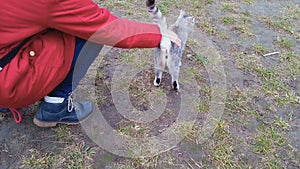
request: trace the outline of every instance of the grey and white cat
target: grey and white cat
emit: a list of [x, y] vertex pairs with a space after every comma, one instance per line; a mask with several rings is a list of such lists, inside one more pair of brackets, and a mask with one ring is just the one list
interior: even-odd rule
[[[155, 78], [153, 84], [158, 87], [161, 83], [162, 75], [165, 69], [166, 65], [167, 67], [172, 79], [171, 83], [174, 90], [179, 90], [179, 85], [178, 81], [179, 77], [181, 62], [182, 55], [188, 38], [188, 34], [190, 33], [194, 26], [195, 22], [195, 18], [186, 14], [182, 9], [175, 23], [168, 28], [170, 30], [176, 33], [181, 41], [181, 45], [179, 48], [175, 43], [171, 43], [170, 51], [166, 51], [159, 48], [155, 48], [155, 58], [154, 62], [155, 70]], [[154, 22], [155, 23], [167, 28], [167, 24], [166, 19], [162, 14], [155, 4], [155, 0], [147, 0], [146, 3], [148, 10], [152, 17]]]

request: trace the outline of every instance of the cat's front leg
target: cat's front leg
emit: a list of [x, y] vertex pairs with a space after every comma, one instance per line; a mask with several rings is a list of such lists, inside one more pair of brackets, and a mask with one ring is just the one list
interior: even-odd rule
[[181, 63], [180, 58], [176, 57], [178, 56], [170, 55], [172, 56], [168, 58], [167, 64], [169, 71], [169, 72], [171, 76], [171, 84], [173, 89], [177, 91], [178, 91], [180, 87], [179, 86], [179, 82], [178, 82], [180, 70]]
[[173, 89], [177, 91], [178, 91], [180, 87], [179, 86], [179, 81], [178, 83], [180, 68], [179, 70], [179, 65], [177, 64], [173, 64], [169, 67], [169, 71], [171, 75], [171, 84]]
[[172, 77], [172, 87], [175, 91], [179, 91], [179, 87], [180, 89], [179, 84], [178, 80], [174, 80]]

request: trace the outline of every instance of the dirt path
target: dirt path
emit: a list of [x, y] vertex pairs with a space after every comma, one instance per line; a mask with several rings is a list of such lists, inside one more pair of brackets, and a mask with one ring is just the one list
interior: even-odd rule
[[[12, 118], [3, 117], [0, 121], [0, 168], [111, 168], [131, 169], [136, 168], [173, 168], [275, 168], [300, 169], [300, 55], [300, 4], [298, 0], [230, 0], [226, 1], [218, 0], [188, 0], [186, 1], [159, 1], [160, 8], [166, 15], [170, 23], [175, 20], [181, 7], [197, 18], [196, 27], [188, 43], [184, 56], [180, 80], [182, 87], [180, 94], [175, 92], [169, 86], [170, 76], [165, 74], [161, 87], [157, 88], [152, 85], [153, 76], [152, 65], [152, 50], [129, 50], [111, 49], [95, 62], [76, 94], [76, 100], [90, 99], [95, 102], [107, 124], [121, 136], [121, 142], [109, 138], [104, 144], [100, 138], [108, 138], [104, 129], [102, 136], [97, 127], [105, 125], [97, 121], [99, 114], [85, 125], [94, 125], [95, 133], [86, 130], [85, 126], [61, 126], [50, 129], [42, 129], [33, 125], [32, 120], [37, 104], [23, 109], [24, 119], [21, 124], [15, 124]], [[99, 3], [115, 12], [115, 14], [127, 18], [151, 22], [145, 9], [143, 1], [119, 1], [113, 0]], [[132, 113], [137, 117], [147, 116], [149, 121], [141, 123], [138, 119], [132, 120], [130, 114], [122, 114], [117, 106], [126, 107], [128, 99], [135, 109]], [[155, 144], [144, 142], [130, 142], [124, 147], [127, 138], [146, 138], [157, 137], [161, 139]], [[178, 140], [161, 137], [168, 129], [175, 125], [174, 132], [182, 138]], [[151, 157], [127, 158], [134, 153], [143, 153]], [[175, 145], [165, 143], [166, 148], [158, 146], [164, 138]], [[120, 100], [122, 92], [129, 92], [127, 100]], [[177, 123], [181, 118], [193, 115], [194, 119], [187, 119], [182, 123]], [[139, 71], [130, 79], [130, 72], [135, 69]], [[162, 112], [155, 119], [151, 119], [156, 112]], [[86, 96], [86, 93], [95, 93], [94, 97]], [[112, 147], [104, 147], [110, 143], [117, 143]], [[120, 145], [127, 151], [116, 150]], [[130, 69], [122, 69], [125, 64]], [[210, 129], [206, 124], [214, 124]], [[114, 83], [119, 79], [124, 80], [122, 82]], [[101, 137], [97, 139], [99, 132]], [[139, 143], [138, 146], [131, 143]], [[123, 87], [128, 91], [123, 91]]]

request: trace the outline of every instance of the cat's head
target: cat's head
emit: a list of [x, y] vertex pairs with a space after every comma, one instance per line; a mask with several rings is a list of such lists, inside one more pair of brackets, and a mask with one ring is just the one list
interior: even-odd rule
[[180, 14], [177, 19], [175, 25], [178, 27], [186, 28], [190, 29], [194, 29], [193, 28], [195, 24], [195, 17], [191, 16], [188, 15], [185, 11], [181, 10], [180, 13]]

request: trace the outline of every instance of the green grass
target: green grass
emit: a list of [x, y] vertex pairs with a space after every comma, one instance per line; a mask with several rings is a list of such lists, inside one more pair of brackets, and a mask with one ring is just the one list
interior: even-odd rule
[[[231, 28], [231, 30], [238, 32], [245, 36], [250, 37], [254, 36], [255, 35], [251, 32], [250, 28], [252, 21], [249, 17], [243, 14], [244, 13], [236, 12], [238, 14], [227, 15], [220, 17], [220, 20], [222, 24], [227, 26]], [[229, 8], [227, 7], [225, 6], [225, 8]], [[225, 37], [224, 39], [226, 39]]]
[[263, 44], [259, 43], [254, 43], [252, 46], [253, 49], [256, 54], [262, 55], [268, 52], [268, 50]]
[[184, 137], [186, 141], [194, 141], [196, 142], [198, 137], [199, 131], [198, 127], [196, 126], [194, 121], [186, 121], [188, 122], [183, 122], [177, 126], [176, 125], [175, 133], [182, 137]]
[[221, 17], [221, 20], [224, 25], [231, 25], [236, 23], [237, 22], [235, 18], [231, 16], [223, 16], [225, 17]]
[[173, 155], [167, 152], [168, 153], [163, 153], [159, 155], [149, 158], [137, 158], [128, 160], [124, 160], [120, 162], [112, 163], [109, 167], [109, 168], [118, 169], [147, 169], [162, 168], [160, 167], [167, 168], [184, 168], [186, 167], [178, 162], [180, 161], [176, 161], [176, 160]]
[[88, 147], [84, 144], [80, 144], [73, 147], [70, 147], [66, 155], [68, 157], [67, 160], [67, 168], [74, 169], [91, 168], [91, 166], [89, 166], [87, 162], [88, 160], [92, 160], [91, 157], [92, 156], [97, 153], [90, 147]]
[[235, 4], [233, 3], [224, 3], [222, 6], [222, 10], [229, 12], [231, 12], [235, 10], [236, 8]]
[[275, 169], [283, 168], [282, 163], [282, 159], [277, 156], [284, 151], [289, 151], [288, 143], [288, 139], [286, 138], [282, 132], [288, 128], [288, 123], [280, 118], [275, 118], [275, 119], [272, 123], [266, 124], [261, 124], [256, 135], [255, 139], [253, 141], [253, 147], [254, 151], [263, 155], [261, 162], [265, 168], [277, 168]]
[[234, 140], [230, 134], [228, 126], [228, 124], [221, 120], [218, 124], [213, 136], [211, 140], [208, 144], [207, 148], [210, 152], [209, 160], [214, 164], [217, 165], [214, 167], [219, 168], [241, 168], [241, 165], [237, 159], [234, 159]]
[[127, 52], [123, 54], [121, 58], [122, 61], [124, 61], [128, 63], [133, 62], [134, 58], [135, 58], [134, 55], [128, 52]]
[[269, 158], [264, 158], [262, 161], [265, 168], [272, 169], [282, 169], [282, 167], [280, 163], [280, 159], [277, 157], [273, 157]]
[[207, 20], [205, 20], [202, 22], [202, 26], [204, 29], [206, 33], [207, 31], [207, 33], [212, 35], [216, 33], [216, 29], [214, 25], [211, 21]]
[[123, 135], [134, 137], [138, 137], [140, 138], [147, 137], [148, 133], [147, 127], [146, 127], [143, 125], [136, 124], [131, 121], [125, 120], [124, 120], [120, 122], [118, 128], [118, 132]]
[[246, 3], [248, 4], [252, 4], [256, 1], [254, 0], [242, 0]]
[[257, 74], [261, 77], [266, 80], [274, 79], [276, 76], [276, 71], [277, 73], [276, 69], [272, 68], [256, 67], [254, 67], [253, 70], [256, 71]]
[[161, 3], [158, 3], [158, 7], [162, 13], [163, 15], [164, 13], [164, 15], [169, 13], [170, 11], [170, 2], [166, 1], [162, 1]]
[[284, 71], [279, 69], [280, 68], [269, 68], [255, 67], [247, 66], [248, 69], [250, 69], [255, 72], [258, 76], [262, 78], [263, 82], [263, 83], [260, 87], [264, 94], [270, 95], [273, 97], [278, 106], [283, 106], [290, 103], [297, 104], [299, 104], [299, 98], [297, 97], [296, 96], [294, 92], [290, 90], [288, 86], [281, 80], [281, 74], [285, 72]]
[[32, 149], [28, 151], [32, 154], [28, 157], [23, 157], [22, 162], [21, 168], [25, 169], [38, 168], [42, 168], [46, 169], [47, 168], [51, 168], [55, 166], [58, 163], [59, 157], [58, 155], [53, 155], [55, 154], [48, 153], [41, 155], [41, 153], [34, 149]]
[[257, 133], [254, 141], [253, 146], [254, 151], [255, 151], [262, 154], [269, 154], [276, 153], [278, 147], [280, 147], [286, 144], [287, 140], [286, 139], [278, 130], [274, 125], [270, 125], [262, 124], [258, 130], [258, 135]]
[[276, 30], [282, 30], [287, 32], [295, 37], [299, 42], [300, 38], [300, 34], [295, 29], [296, 26], [292, 23], [296, 22], [294, 20], [294, 18], [300, 18], [297, 13], [295, 14], [291, 13], [291, 14], [286, 15], [273, 18], [264, 16], [262, 17], [261, 18], [262, 22], [264, 22], [270, 26], [270, 27], [275, 29]]
[[292, 28], [292, 25], [289, 19], [290, 18], [281, 18], [278, 20], [272, 20], [271, 23], [273, 25], [276, 27], [280, 28], [289, 32], [293, 34], [294, 32]]
[[240, 32], [241, 33], [249, 37], [253, 36], [253, 34], [250, 30], [248, 26], [244, 25], [236, 25], [238, 26], [234, 26], [233, 29]]
[[217, 33], [217, 37], [219, 37], [221, 39], [225, 40], [229, 39], [230, 35], [226, 32], [222, 31]]
[[242, 90], [236, 87], [231, 87], [233, 88], [229, 88], [227, 92], [227, 96], [225, 104], [225, 112], [222, 118], [232, 125], [238, 128], [240, 127], [242, 128], [247, 127], [250, 123], [250, 119], [256, 116], [257, 115], [257, 111], [253, 110], [252, 106], [252, 102], [251, 98], [255, 96], [250, 96], [257, 94], [253, 91], [248, 89], [249, 90]]
[[22, 158], [22, 163], [21, 168], [28, 169], [36, 168], [47, 169], [57, 168], [78, 169], [83, 169], [81, 168], [90, 169], [91, 167], [90, 162], [92, 161], [92, 157], [96, 152], [94, 148], [88, 147], [83, 143], [85, 142], [80, 142], [80, 144], [76, 144], [76, 143], [69, 141], [71, 142], [67, 143], [71, 145], [65, 147], [65, 149], [58, 153], [43, 153], [36, 149], [30, 149], [29, 152], [31, 155]]
[[249, 103], [248, 104], [247, 98], [243, 92], [240, 89], [236, 88], [230, 88], [230, 90], [228, 92], [226, 103], [226, 110], [230, 112], [230, 113], [237, 114], [242, 115], [240, 114], [247, 113], [249, 111], [250, 111], [248, 107]]
[[[293, 91], [289, 88], [288, 84], [284, 83], [284, 79], [288, 78], [290, 79], [294, 79], [296, 74], [299, 74], [299, 66], [295, 66], [300, 62], [295, 57], [297, 56], [292, 52], [285, 52], [279, 55], [281, 56], [277, 59], [282, 62], [277, 66], [273, 66], [268, 68], [263, 66], [262, 60], [261, 56], [251, 55], [247, 55], [245, 58], [245, 55], [238, 53], [236, 55], [237, 62], [239, 67], [254, 75], [258, 77], [260, 84], [256, 91], [259, 92], [265, 96], [271, 97], [275, 104], [280, 107], [289, 104], [294, 104], [299, 105], [299, 97], [297, 97]], [[255, 53], [262, 53], [265, 51], [264, 47], [260, 44], [256, 44], [252, 46]]]
[[207, 65], [208, 63], [208, 59], [204, 56], [200, 54], [195, 56], [197, 62], [201, 63], [199, 64]]
[[251, 12], [247, 10], [246, 11], [242, 11], [242, 14], [249, 17], [251, 14]]
[[55, 133], [55, 135], [57, 139], [58, 140], [67, 142], [72, 140], [73, 138], [71, 130], [69, 129], [67, 125], [59, 125], [58, 127], [53, 129]]
[[289, 125], [287, 121], [283, 120], [283, 118], [281, 117], [276, 117], [274, 121], [275, 122], [273, 122], [277, 129], [278, 128], [282, 130], [287, 130], [289, 127]]
[[293, 41], [292, 43], [288, 38], [281, 37], [277, 37], [275, 41], [275, 43], [279, 45], [280, 47], [289, 49], [293, 47], [294, 47]]
[[203, 8], [204, 5], [203, 4], [201, 1], [192, 1], [193, 6], [198, 10]]
[[283, 62], [294, 60], [296, 58], [296, 54], [293, 52], [286, 52], [288, 53], [283, 53], [285, 54], [281, 55], [282, 56], [280, 61]]

